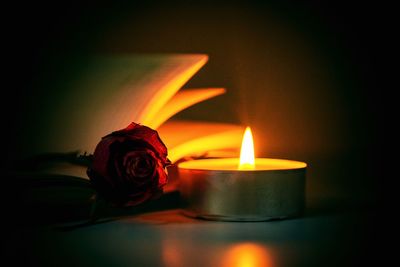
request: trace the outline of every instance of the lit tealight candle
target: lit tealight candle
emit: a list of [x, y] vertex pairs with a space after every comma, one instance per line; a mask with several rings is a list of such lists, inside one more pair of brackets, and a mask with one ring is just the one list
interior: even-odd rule
[[265, 158], [255, 158], [253, 140], [250, 128], [247, 127], [243, 137], [240, 158], [203, 159], [183, 162], [178, 165], [178, 169], [180, 181], [180, 192], [185, 205], [184, 212], [190, 216], [215, 220], [240, 221], [260, 221], [298, 216], [303, 212], [305, 200], [305, 178], [307, 164], [299, 161]]

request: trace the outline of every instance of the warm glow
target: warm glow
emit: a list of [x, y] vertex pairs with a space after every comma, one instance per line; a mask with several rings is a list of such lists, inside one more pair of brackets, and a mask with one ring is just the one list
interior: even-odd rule
[[[166, 146], [168, 147], [168, 157], [173, 163], [185, 157], [208, 155], [210, 151], [230, 149], [235, 149], [236, 155], [240, 148], [241, 138], [243, 134], [243, 127], [238, 125], [222, 123], [201, 122], [193, 121], [172, 121], [165, 122], [158, 130], [158, 132]], [[236, 163], [236, 170], [238, 163]]]
[[158, 111], [156, 116], [153, 117], [149, 123], [149, 127], [156, 129], [171, 117], [177, 113], [191, 106], [200, 102], [211, 98], [225, 93], [227, 91], [222, 88], [206, 88], [202, 89], [188, 89], [179, 92], [175, 95]]
[[[222, 158], [220, 159], [208, 159], [192, 160], [180, 163], [179, 164], [179, 169], [203, 170], [207, 171], [211, 170], [220, 171], [231, 171], [238, 170], [239, 158]], [[256, 161], [256, 166], [252, 169], [244, 169], [240, 171], [269, 171], [284, 170], [303, 169], [307, 167], [307, 164], [303, 162], [283, 159], [257, 158]]]
[[254, 146], [252, 134], [250, 127], [247, 127], [243, 136], [241, 149], [240, 156], [239, 169], [254, 169], [255, 167]]
[[170, 267], [183, 267], [185, 266], [184, 262], [185, 258], [185, 255], [182, 255], [181, 250], [182, 252], [182, 243], [177, 236], [172, 234], [172, 235], [167, 238], [162, 238], [162, 248], [161, 253], [163, 264], [163, 266]]
[[227, 252], [223, 256], [223, 261], [221, 265], [223, 267], [271, 267], [274, 265], [271, 257], [265, 247], [254, 243], [242, 243], [232, 246], [234, 247], [229, 248]]
[[193, 60], [189, 62], [184, 66], [176, 70], [176, 72], [168, 75], [169, 79], [166, 83], [161, 85], [161, 88], [159, 88], [141, 111], [141, 113], [139, 117], [136, 121], [151, 128], [156, 128], [153, 124], [154, 117], [157, 117], [158, 113], [166, 104], [176, 93], [208, 60], [208, 56], [202, 55], [192, 55]]

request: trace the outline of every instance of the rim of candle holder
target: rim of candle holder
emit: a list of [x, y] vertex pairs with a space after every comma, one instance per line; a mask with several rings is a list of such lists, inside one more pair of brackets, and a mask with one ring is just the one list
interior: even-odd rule
[[[302, 161], [293, 160], [277, 158], [256, 158], [255, 166], [256, 165], [255, 169], [239, 169], [239, 158], [208, 158], [206, 159], [198, 159], [186, 161], [177, 164], [178, 169], [205, 171], [209, 171], [224, 172], [228, 171], [253, 172], [270, 172], [279, 171], [279, 172], [288, 170], [289, 171], [306, 169], [308, 166], [308, 164]], [[212, 168], [207, 167], [203, 166], [198, 166], [192, 167], [186, 165], [195, 164], [209, 163], [210, 162], [224, 162], [232, 166], [227, 169], [218, 169], [218, 165]], [[271, 163], [271, 162], [276, 163], [290, 163], [297, 166], [287, 167], [276, 167], [273, 169], [263, 169], [261, 168], [257, 169], [257, 166], [265, 166], [266, 162]]]
[[282, 220], [293, 219], [299, 217], [303, 214], [296, 215], [274, 216], [252, 216], [247, 217], [235, 216], [224, 215], [208, 214], [201, 214], [188, 210], [182, 209], [181, 214], [187, 217], [195, 219], [199, 219], [207, 221], [211, 221], [232, 222], [258, 222], [277, 221]]

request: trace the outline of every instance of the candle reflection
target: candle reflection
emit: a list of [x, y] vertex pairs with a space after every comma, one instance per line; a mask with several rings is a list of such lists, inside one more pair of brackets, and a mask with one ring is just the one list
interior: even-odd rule
[[238, 243], [230, 245], [226, 244], [214, 245], [198, 243], [194, 244], [191, 242], [183, 242], [173, 235], [173, 237], [163, 240], [162, 245], [162, 258], [163, 266], [170, 267], [181, 267], [194, 265], [199, 266], [233, 267], [274, 267], [275, 265], [272, 257], [272, 253], [264, 246], [253, 242]]
[[242, 243], [233, 246], [229, 248], [227, 252], [223, 255], [221, 267], [272, 267], [273, 263], [271, 258], [266, 248], [260, 245], [253, 243]]
[[162, 252], [162, 256], [163, 262], [166, 267], [185, 267], [184, 263], [185, 255], [181, 255], [183, 254], [182, 242], [179, 242], [179, 240], [174, 238], [175, 239], [165, 240], [163, 241]]

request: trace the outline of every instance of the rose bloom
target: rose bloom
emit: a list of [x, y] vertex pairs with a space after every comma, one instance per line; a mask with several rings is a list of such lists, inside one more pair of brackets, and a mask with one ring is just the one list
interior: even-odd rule
[[134, 206], [161, 195], [163, 186], [167, 183], [168, 178], [166, 168], [170, 163], [167, 157], [167, 149], [156, 131], [148, 127], [140, 125], [132, 122], [127, 128], [112, 133], [102, 138], [95, 150], [92, 163], [87, 172], [92, 184], [99, 194], [108, 201], [118, 206]]

